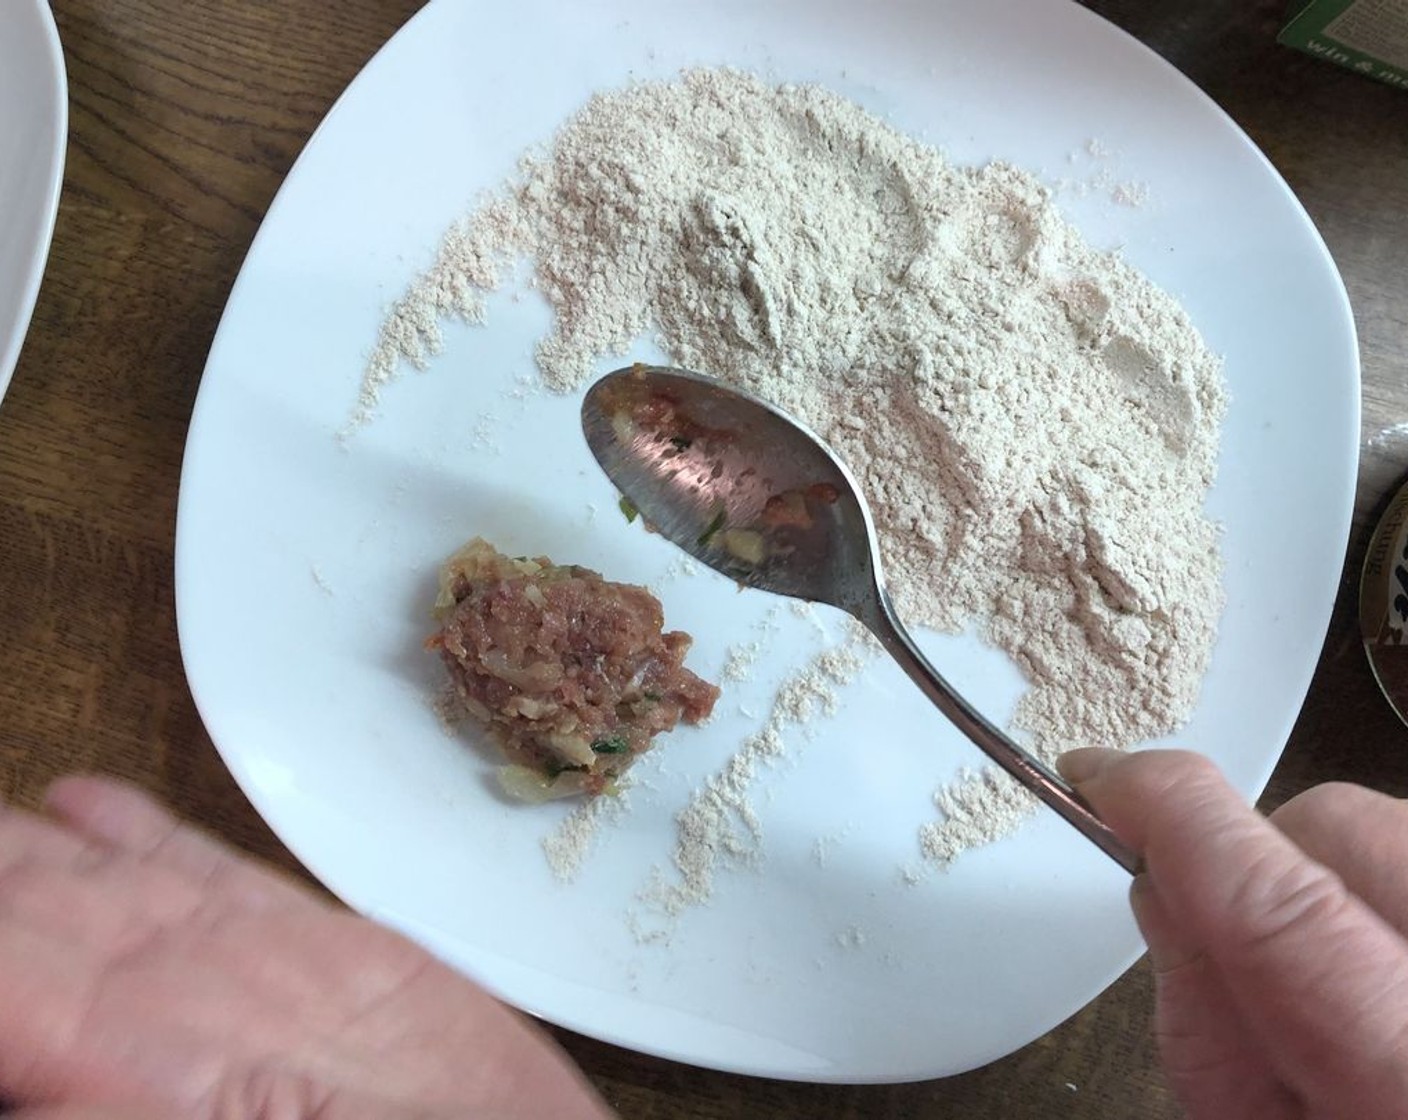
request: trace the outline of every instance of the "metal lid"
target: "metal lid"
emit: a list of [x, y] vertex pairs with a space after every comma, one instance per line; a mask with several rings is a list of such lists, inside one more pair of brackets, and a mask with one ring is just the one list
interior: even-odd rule
[[1401, 719], [1408, 723], [1408, 485], [1404, 485], [1393, 498], [1378, 525], [1368, 548], [1360, 583], [1360, 628], [1369, 662], [1382, 691]]

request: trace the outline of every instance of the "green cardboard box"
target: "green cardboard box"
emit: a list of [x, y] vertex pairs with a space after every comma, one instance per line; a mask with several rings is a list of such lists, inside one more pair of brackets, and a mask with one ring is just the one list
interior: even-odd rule
[[1280, 42], [1396, 86], [1408, 89], [1408, 0], [1301, 0], [1296, 6], [1299, 10], [1278, 36]]

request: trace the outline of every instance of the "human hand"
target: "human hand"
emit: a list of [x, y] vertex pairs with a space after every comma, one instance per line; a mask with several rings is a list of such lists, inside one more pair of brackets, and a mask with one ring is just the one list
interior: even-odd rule
[[1203, 756], [1177, 751], [1115, 752], [1079, 749], [1062, 757], [1059, 768], [1119, 836], [1143, 855], [1146, 869], [1132, 884], [1131, 903], [1149, 948], [1157, 985], [1156, 1029], [1165, 1073], [1193, 1120], [1281, 1120], [1329, 1117], [1380, 1120], [1408, 1115], [1408, 803], [1355, 786], [1331, 783], [1302, 794], [1265, 819], [1249, 807]]
[[176, 821], [142, 794], [113, 782], [81, 777], [58, 782], [49, 793], [46, 818], [0, 806], [0, 1098], [50, 1120], [124, 1116], [280, 1120], [437, 1120], [443, 1116], [607, 1118], [609, 1111], [554, 1043], [523, 1019], [404, 938], [331, 905]]

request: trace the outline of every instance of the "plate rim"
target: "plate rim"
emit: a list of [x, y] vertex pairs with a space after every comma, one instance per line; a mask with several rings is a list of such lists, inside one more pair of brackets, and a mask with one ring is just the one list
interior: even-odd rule
[[41, 199], [37, 238], [27, 261], [12, 333], [0, 342], [0, 404], [9, 387], [27, 335], [52, 246], [66, 163], [69, 113], [66, 63], [56, 22], [47, 0], [26, 0], [26, 8], [8, 10], [8, 18], [17, 22], [33, 17], [43, 50], [43, 56], [49, 67], [50, 83], [45, 91], [53, 95], [54, 109], [46, 134], [52, 138], [53, 150]]

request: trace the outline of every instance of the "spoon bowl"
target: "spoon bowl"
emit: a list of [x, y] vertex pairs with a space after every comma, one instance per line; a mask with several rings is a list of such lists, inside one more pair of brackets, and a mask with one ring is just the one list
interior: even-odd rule
[[582, 426], [590, 449], [622, 495], [622, 509], [703, 563], [745, 586], [838, 607], [865, 625], [921, 689], [989, 757], [1132, 874], [1139, 861], [1058, 774], [1022, 748], [967, 703], [927, 661], [897, 617], [885, 586], [876, 530], [864, 499], [851, 473], [818, 436], [794, 418], [753, 395], [690, 371], [638, 364], [606, 375], [588, 389], [582, 407]]

